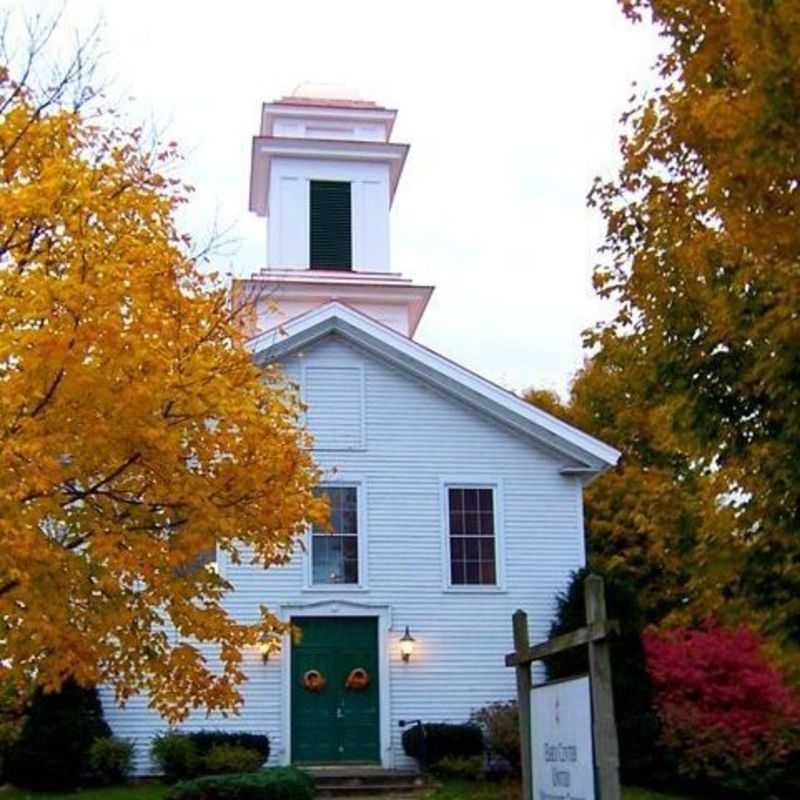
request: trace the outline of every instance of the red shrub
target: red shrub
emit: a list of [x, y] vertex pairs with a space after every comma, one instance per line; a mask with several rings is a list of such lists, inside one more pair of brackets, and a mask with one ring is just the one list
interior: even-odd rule
[[745, 790], [766, 788], [780, 779], [780, 772], [790, 756], [800, 750], [800, 704], [785, 684], [779, 671], [772, 667], [762, 651], [763, 641], [747, 628], [724, 628], [709, 624], [699, 630], [679, 629], [661, 633], [646, 632], [644, 639], [648, 667], [654, 686], [656, 707], [662, 726], [662, 744], [672, 758], [679, 773], [692, 780], [706, 780], [722, 786]]

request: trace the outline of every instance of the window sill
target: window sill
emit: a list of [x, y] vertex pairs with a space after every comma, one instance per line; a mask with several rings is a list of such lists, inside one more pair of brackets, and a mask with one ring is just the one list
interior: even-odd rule
[[305, 586], [300, 590], [304, 593], [347, 593], [365, 593], [369, 591], [369, 588], [365, 586], [353, 585], [329, 584], [325, 585]]
[[508, 594], [507, 589], [503, 586], [494, 586], [469, 585], [465, 586], [448, 586], [444, 587], [443, 592], [449, 594], [499, 594]]

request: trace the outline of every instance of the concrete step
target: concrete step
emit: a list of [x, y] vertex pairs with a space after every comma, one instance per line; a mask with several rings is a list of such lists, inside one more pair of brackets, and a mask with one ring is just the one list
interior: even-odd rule
[[374, 785], [364, 784], [356, 786], [340, 785], [328, 785], [317, 788], [317, 798], [336, 798], [340, 800], [344, 798], [370, 798], [393, 798], [402, 797], [415, 798], [417, 790], [413, 785], [403, 784], [392, 784], [383, 783]]
[[390, 797], [413, 797], [415, 792], [425, 785], [417, 773], [406, 771], [397, 771], [367, 766], [336, 767], [318, 766], [304, 769], [315, 779], [319, 797], [338, 798], [363, 798], [382, 797], [386, 800]]

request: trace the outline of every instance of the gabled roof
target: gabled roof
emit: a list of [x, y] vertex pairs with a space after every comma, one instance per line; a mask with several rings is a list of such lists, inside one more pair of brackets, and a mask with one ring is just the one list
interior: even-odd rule
[[267, 331], [250, 340], [249, 347], [257, 364], [273, 360], [305, 347], [331, 333], [338, 334], [393, 365], [524, 435], [568, 457], [572, 461], [561, 470], [566, 473], [590, 476], [615, 465], [621, 454], [616, 449], [528, 403], [515, 395], [384, 325], [339, 302], [334, 301], [293, 319], [278, 329]]

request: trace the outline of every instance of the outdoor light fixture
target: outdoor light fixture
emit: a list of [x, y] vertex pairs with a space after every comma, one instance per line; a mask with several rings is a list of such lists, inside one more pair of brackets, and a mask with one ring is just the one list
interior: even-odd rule
[[404, 635], [399, 641], [403, 662], [409, 662], [414, 650], [415, 640], [411, 635], [408, 626], [406, 626]]

